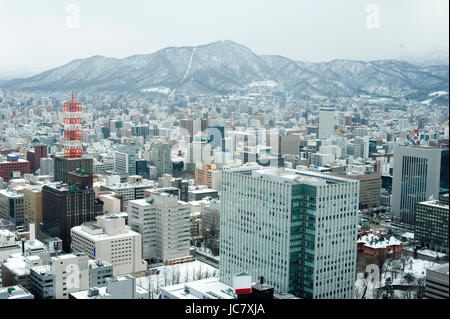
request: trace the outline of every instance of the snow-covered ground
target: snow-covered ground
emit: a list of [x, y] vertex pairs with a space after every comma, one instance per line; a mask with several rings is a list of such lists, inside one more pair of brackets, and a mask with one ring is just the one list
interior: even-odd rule
[[[446, 254], [437, 252], [427, 249], [420, 249], [422, 250], [418, 250], [417, 253], [425, 256], [437, 258], [436, 257], [442, 258], [446, 256]], [[415, 250], [411, 247], [406, 248], [404, 249], [412, 252]]]
[[449, 93], [446, 91], [435, 91], [437, 92], [430, 93], [429, 96], [439, 96], [446, 95]]
[[156, 299], [159, 297], [160, 288], [163, 287], [192, 281], [202, 279], [219, 276], [219, 270], [207, 264], [197, 260], [192, 262], [168, 266], [163, 266], [152, 268], [149, 271], [155, 271], [154, 274], [149, 276], [136, 278], [137, 285], [153, 292], [153, 298]]
[[155, 87], [151, 88], [143, 89], [142, 92], [153, 92], [167, 95], [168, 94], [170, 93], [170, 88], [164, 87]]
[[[392, 281], [392, 285], [417, 285], [425, 279], [426, 269], [439, 265], [436, 262], [417, 259], [410, 257], [402, 257], [402, 259], [392, 260], [386, 261], [384, 268], [385, 270], [382, 274], [380, 280], [380, 287], [385, 286], [386, 280], [390, 277]], [[357, 273], [357, 279], [355, 283], [355, 298], [358, 299], [362, 298], [366, 284], [368, 288], [365, 297], [367, 299], [376, 299], [376, 291], [374, 288], [375, 284], [374, 281], [367, 282], [364, 278], [364, 272]], [[396, 290], [394, 293], [394, 298], [406, 298], [406, 293]], [[414, 276], [414, 281], [409, 283], [405, 278], [406, 273]], [[415, 292], [413, 292], [410, 297], [415, 299]], [[403, 259], [405, 267], [403, 268]]]

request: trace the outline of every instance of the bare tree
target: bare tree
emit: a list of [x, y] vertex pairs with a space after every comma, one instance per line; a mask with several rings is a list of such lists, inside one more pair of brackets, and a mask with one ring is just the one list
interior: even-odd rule
[[164, 287], [168, 286], [169, 282], [169, 271], [167, 266], [163, 268], [163, 273], [164, 283]]
[[172, 273], [172, 284], [179, 284], [180, 282], [180, 272], [178, 268], [179, 267], [174, 267]]
[[207, 247], [210, 249], [212, 254], [216, 256], [219, 254], [219, 248], [220, 226], [220, 216], [218, 211], [214, 210], [209, 212], [202, 215], [202, 226], [204, 243], [205, 251]]

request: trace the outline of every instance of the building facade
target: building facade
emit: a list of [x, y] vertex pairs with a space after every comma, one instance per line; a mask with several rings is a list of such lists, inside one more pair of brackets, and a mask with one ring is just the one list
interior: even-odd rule
[[245, 167], [236, 169], [223, 170], [220, 227], [220, 279], [226, 284], [231, 284], [232, 276], [243, 271], [249, 273], [253, 279], [263, 276], [268, 284], [274, 287], [276, 293], [289, 293], [302, 298], [353, 298], [353, 294], [356, 266], [356, 240], [359, 185], [357, 181], [306, 171], [299, 171], [287, 169], [266, 169], [262, 170], [258, 167]]
[[439, 196], [440, 170], [441, 150], [422, 147], [396, 146], [394, 150], [394, 165], [392, 191], [392, 216], [410, 225], [414, 225], [415, 221], [415, 210], [416, 203], [428, 200], [432, 195], [436, 200]]

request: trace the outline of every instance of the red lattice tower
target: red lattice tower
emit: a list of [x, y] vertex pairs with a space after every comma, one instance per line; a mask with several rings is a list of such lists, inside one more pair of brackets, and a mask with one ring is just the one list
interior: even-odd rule
[[81, 158], [82, 156], [82, 103], [74, 102], [74, 96], [72, 93], [72, 102], [64, 103], [64, 158]]

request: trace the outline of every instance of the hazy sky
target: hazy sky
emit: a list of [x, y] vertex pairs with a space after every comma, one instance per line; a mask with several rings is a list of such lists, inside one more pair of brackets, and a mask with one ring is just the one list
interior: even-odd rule
[[[276, 54], [304, 61], [324, 61], [340, 58], [368, 60], [382, 58], [392, 58], [432, 49], [449, 49], [449, 0], [243, 0], [129, 0], [125, 1], [95, 0], [0, 0], [0, 74], [15, 73], [35, 73], [64, 64], [74, 59], [97, 55], [121, 58], [134, 54], [151, 53], [167, 46], [197, 45], [227, 39], [246, 45], [257, 54]], [[376, 10], [370, 4], [376, 5], [379, 10], [377, 26]], [[77, 24], [76, 9], [79, 8], [79, 19]], [[77, 5], [74, 10], [71, 4]]]

